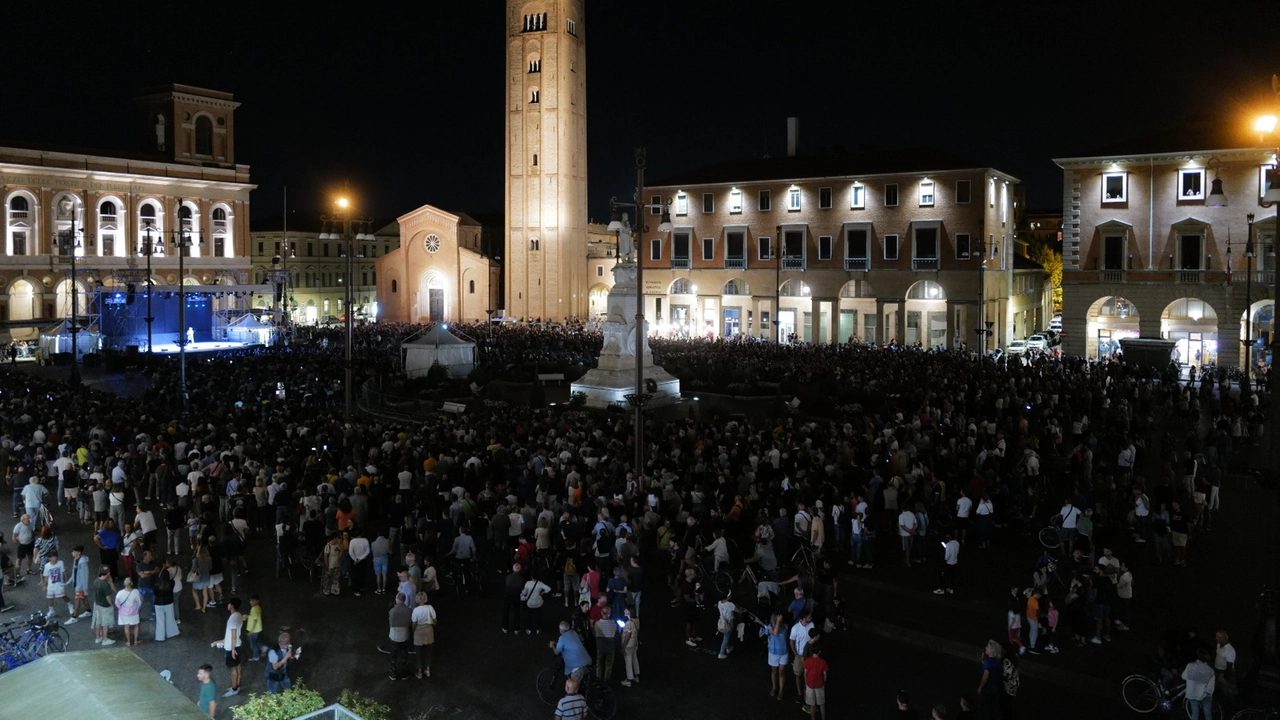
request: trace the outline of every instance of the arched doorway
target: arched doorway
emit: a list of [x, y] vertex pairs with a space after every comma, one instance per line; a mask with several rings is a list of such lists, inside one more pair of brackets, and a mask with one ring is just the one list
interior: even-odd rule
[[35, 305], [36, 301], [35, 289], [32, 283], [25, 279], [17, 279], [9, 286], [9, 321], [22, 321], [34, 319], [36, 315]]
[[726, 282], [722, 288], [722, 296], [720, 301], [722, 321], [722, 334], [726, 337], [737, 335], [745, 332], [750, 333], [752, 320], [750, 306], [750, 297], [751, 293], [749, 285], [744, 278], [732, 278]]
[[905, 342], [909, 345], [921, 344], [925, 347], [946, 346], [947, 328], [946, 295], [941, 285], [934, 281], [924, 280], [913, 284], [908, 290], [905, 304], [907, 313]]
[[591, 319], [598, 321], [602, 321], [606, 319], [608, 308], [609, 287], [603, 284], [596, 284], [589, 291], [589, 315]]
[[682, 277], [674, 280], [670, 285], [668, 291], [668, 302], [670, 306], [670, 319], [665, 325], [660, 322], [659, 327], [659, 333], [664, 331], [669, 335], [681, 336], [685, 337], [698, 334], [697, 309], [697, 287], [687, 278]]
[[1108, 357], [1120, 350], [1119, 340], [1140, 337], [1139, 314], [1137, 308], [1127, 299], [1117, 296], [1108, 296], [1095, 301], [1090, 307], [1087, 314], [1086, 337], [1086, 356], [1096, 358]]
[[445, 293], [445, 285], [444, 278], [439, 272], [431, 271], [422, 275], [419, 286], [418, 307], [418, 318], [431, 322], [439, 322], [447, 319], [448, 308]]
[[1174, 301], [1164, 308], [1161, 317], [1161, 334], [1163, 338], [1176, 341], [1174, 360], [1179, 363], [1200, 366], [1206, 364], [1216, 364], [1218, 351], [1217, 313], [1213, 307], [1201, 299], [1188, 297]]
[[778, 321], [779, 340], [784, 341], [808, 341], [812, 324], [803, 320], [811, 313], [813, 305], [810, 287], [800, 279], [793, 278], [783, 282], [779, 288], [779, 304]]

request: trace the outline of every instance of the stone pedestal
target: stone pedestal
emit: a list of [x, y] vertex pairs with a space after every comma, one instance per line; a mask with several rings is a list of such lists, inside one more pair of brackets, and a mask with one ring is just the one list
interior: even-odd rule
[[645, 407], [658, 407], [680, 402], [679, 380], [654, 364], [647, 337], [647, 325], [641, 333], [636, 332], [636, 291], [637, 269], [634, 261], [618, 264], [613, 270], [615, 283], [609, 295], [607, 318], [602, 328], [604, 339], [598, 365], [571, 386], [572, 393], [585, 392], [587, 407], [603, 408], [615, 403], [628, 406], [625, 396], [634, 392], [636, 373], [636, 353], [642, 353], [645, 392], [652, 395]]

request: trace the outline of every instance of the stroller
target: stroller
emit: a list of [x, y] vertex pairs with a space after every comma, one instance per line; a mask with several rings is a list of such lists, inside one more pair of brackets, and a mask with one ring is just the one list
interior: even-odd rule
[[745, 647], [748, 636], [754, 637], [755, 642], [751, 644], [757, 649], [763, 652], [767, 652], [770, 627], [768, 621], [761, 618], [747, 609], [742, 611], [742, 620], [736, 627], [738, 647]]

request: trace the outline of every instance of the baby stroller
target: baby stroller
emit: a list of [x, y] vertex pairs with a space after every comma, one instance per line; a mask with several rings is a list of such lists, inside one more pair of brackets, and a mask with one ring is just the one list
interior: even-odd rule
[[768, 646], [769, 623], [750, 611], [742, 610], [742, 620], [737, 626], [737, 643], [739, 647], [745, 647], [747, 638], [751, 637], [753, 641], [750, 645], [763, 652], [767, 652]]

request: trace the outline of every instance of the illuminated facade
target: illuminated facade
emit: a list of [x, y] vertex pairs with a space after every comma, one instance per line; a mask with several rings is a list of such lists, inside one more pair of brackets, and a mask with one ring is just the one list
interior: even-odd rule
[[[672, 233], [658, 233], [656, 216], [638, 247], [645, 267], [646, 312], [657, 333], [703, 336], [749, 336], [822, 343], [858, 340], [954, 347], [958, 340], [975, 346], [980, 303], [986, 306], [985, 320], [993, 322], [990, 348], [1037, 331], [1047, 322], [1048, 296], [1042, 268], [1014, 254], [1014, 201], [1017, 178], [936, 152], [869, 152], [826, 156], [793, 156], [725, 163], [672, 178], [650, 188], [649, 203], [671, 202]], [[985, 265], [979, 249], [979, 239], [986, 241]]]
[[[204, 241], [184, 258], [185, 285], [249, 284], [249, 168], [235, 163], [234, 113], [238, 105], [231, 94], [181, 85], [171, 85], [144, 91], [135, 100], [139, 111], [142, 152], [131, 155], [66, 152], [0, 146], [0, 200], [3, 204], [3, 252], [0, 256], [0, 318], [32, 327], [71, 315], [71, 279], [66, 256], [59, 252], [59, 239], [75, 231], [77, 262], [77, 292], [81, 314], [93, 313], [91, 294], [99, 287], [116, 285], [122, 273], [146, 268], [142, 251], [149, 231], [157, 250], [152, 258], [152, 283], [162, 288], [179, 284], [177, 250], [158, 244], [162, 237], [171, 241], [174, 229], [185, 229]], [[34, 330], [14, 329], [15, 338], [30, 335]]]
[[497, 292], [501, 269], [497, 261], [484, 253], [485, 230], [481, 223], [465, 214], [453, 214], [427, 204], [398, 218], [400, 237], [399, 247], [376, 259], [379, 319], [396, 322], [482, 322], [488, 320], [490, 310], [497, 311]]
[[[254, 230], [251, 237], [251, 245], [254, 283], [270, 284], [269, 270], [284, 269], [289, 273], [291, 289], [288, 305], [292, 322], [302, 324], [315, 324], [343, 317], [347, 267], [342, 242], [320, 238], [321, 230], [317, 220], [314, 227], [288, 230], [287, 234], [279, 228]], [[377, 296], [377, 260], [400, 246], [399, 226], [394, 222], [376, 231], [374, 241], [355, 241], [355, 255], [352, 269], [354, 316], [359, 321], [376, 319], [378, 315]], [[254, 308], [277, 309], [275, 297], [260, 294], [254, 297]], [[279, 268], [273, 268], [273, 260], [281, 255], [288, 247], [289, 259]]]
[[[1065, 352], [1096, 357], [1116, 350], [1120, 339], [1137, 337], [1175, 339], [1180, 362], [1192, 364], [1241, 365], [1243, 337], [1268, 337], [1273, 328], [1276, 218], [1274, 208], [1263, 208], [1264, 169], [1274, 164], [1274, 151], [1249, 147], [1248, 138], [1231, 138], [1230, 133], [1193, 132], [1184, 137], [1177, 133], [1090, 155], [1055, 160], [1064, 172], [1064, 302], [1063, 323]], [[1255, 214], [1256, 257], [1249, 301], [1244, 249], [1249, 232], [1247, 214]], [[1215, 180], [1220, 180], [1226, 207], [1213, 195]], [[1196, 150], [1187, 148], [1232, 147], [1236, 149]]]

